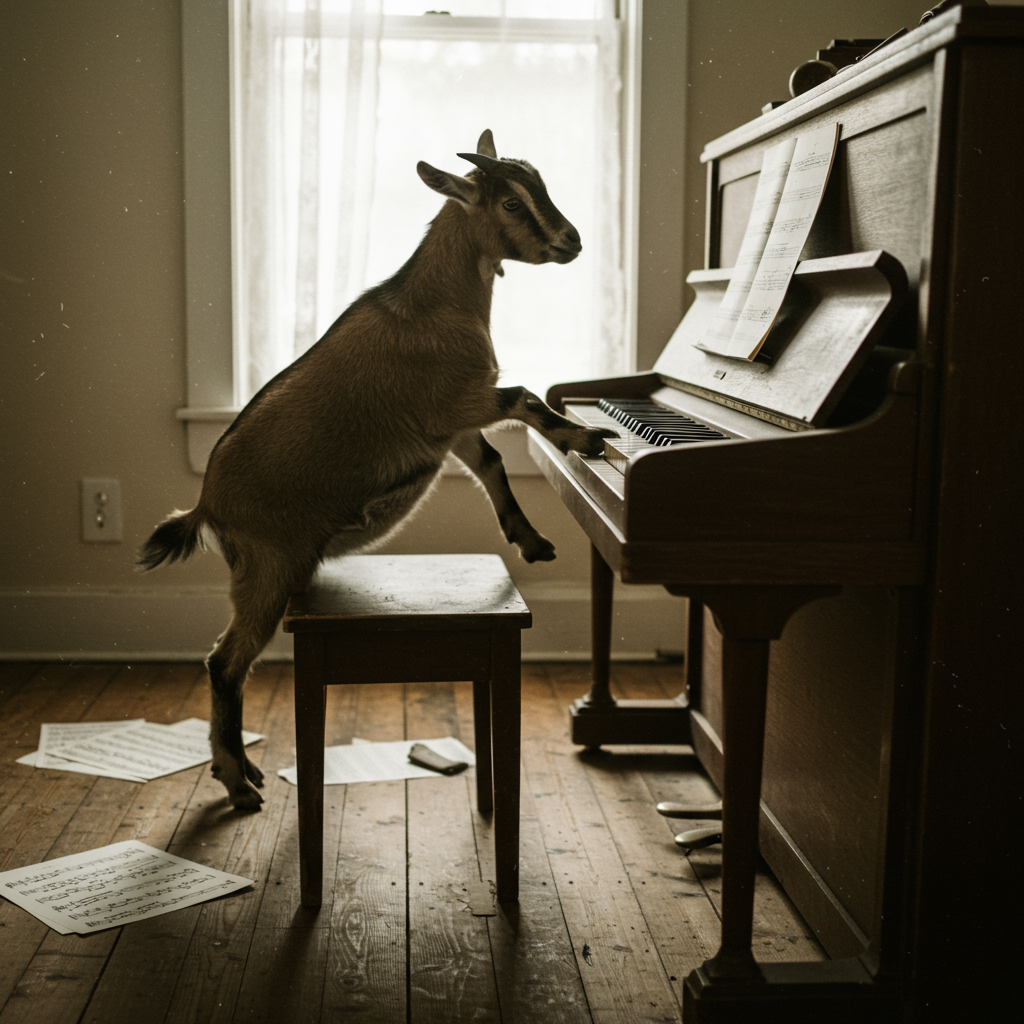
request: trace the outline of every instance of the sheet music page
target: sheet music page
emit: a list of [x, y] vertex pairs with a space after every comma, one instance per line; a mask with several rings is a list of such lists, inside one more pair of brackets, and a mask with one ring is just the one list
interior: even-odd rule
[[[697, 347], [731, 357], [754, 360], [780, 310], [791, 278], [821, 202], [833, 162], [840, 126], [836, 123], [799, 136], [796, 140], [767, 238], [761, 246], [760, 241], [765, 229], [763, 212], [753, 213], [747, 231], [755, 237], [746, 260], [760, 245], [757, 265], [752, 275], [748, 266], [740, 267], [738, 259], [736, 271], [740, 276], [740, 286], [730, 305], [726, 306], [732, 282], [714, 326]], [[745, 296], [740, 312], [735, 311], [741, 288]], [[778, 188], [774, 174], [769, 188]], [[745, 233], [741, 256], [748, 240]], [[765, 154], [766, 164], [772, 151]]]
[[47, 752], [48, 745], [57, 746], [77, 739], [88, 738], [143, 722], [144, 718], [132, 720], [117, 721], [62, 723], [45, 723], [41, 725], [39, 750], [16, 759], [18, 763], [39, 768], [47, 768], [126, 779], [130, 781], [143, 782], [141, 778], [135, 776], [129, 777], [122, 772], [110, 771], [68, 760]]
[[793, 138], [782, 142], [766, 150], [752, 208], [733, 272], [715, 319], [697, 347], [722, 354], [728, 354], [736, 325], [745, 306], [773, 225], [786, 181], [797, 140]]
[[[20, 759], [20, 763], [96, 774], [133, 781], [145, 781], [176, 772], [211, 760], [212, 754], [208, 738], [209, 723], [194, 717], [169, 726], [142, 720], [113, 723], [46, 723], [41, 726], [40, 751]], [[258, 734], [243, 731], [243, 742], [247, 745], [261, 738]]]
[[[475, 765], [475, 755], [459, 740], [450, 736], [436, 739], [371, 742], [353, 739], [352, 744], [327, 747], [324, 753], [325, 773], [324, 784], [328, 785], [421, 778], [442, 778], [446, 777], [435, 771], [408, 762], [408, 754], [414, 743], [421, 742], [446, 758]], [[278, 774], [293, 785], [297, 785], [297, 772], [295, 767], [278, 770]]]
[[89, 934], [199, 903], [253, 884], [252, 880], [197, 864], [132, 839], [115, 844], [0, 873], [0, 894], [61, 934]]

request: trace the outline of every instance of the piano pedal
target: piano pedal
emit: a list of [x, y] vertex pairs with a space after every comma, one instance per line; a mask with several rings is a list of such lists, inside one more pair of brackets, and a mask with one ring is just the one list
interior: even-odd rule
[[657, 804], [656, 809], [660, 815], [671, 818], [681, 818], [703, 820], [721, 820], [722, 814], [722, 803], [719, 799], [716, 803], [702, 806], [697, 806], [666, 801]]
[[720, 843], [722, 839], [722, 831], [720, 826], [713, 826], [686, 831], [675, 836], [675, 843], [686, 853]]

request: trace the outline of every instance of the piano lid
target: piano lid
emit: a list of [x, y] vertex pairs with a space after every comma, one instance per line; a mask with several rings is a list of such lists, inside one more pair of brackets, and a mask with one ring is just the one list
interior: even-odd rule
[[783, 308], [756, 360], [750, 361], [725, 357], [695, 347], [717, 310], [732, 273], [732, 268], [694, 271], [686, 279], [697, 295], [653, 368], [662, 379], [686, 391], [797, 431], [822, 426], [900, 305], [907, 291], [906, 275], [900, 262], [881, 250], [803, 261], [796, 269]]

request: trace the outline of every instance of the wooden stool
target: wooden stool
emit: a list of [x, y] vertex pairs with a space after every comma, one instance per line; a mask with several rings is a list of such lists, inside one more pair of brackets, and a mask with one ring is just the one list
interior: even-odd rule
[[295, 701], [301, 903], [316, 907], [322, 902], [325, 711], [326, 686], [333, 684], [472, 680], [473, 684], [478, 810], [494, 814], [497, 898], [504, 903], [518, 899], [520, 779], [520, 630], [532, 626], [532, 615], [516, 589], [499, 556], [491, 554], [448, 554], [444, 555], [353, 555], [325, 562], [306, 591], [291, 597], [284, 619], [284, 631], [294, 633], [295, 667]]

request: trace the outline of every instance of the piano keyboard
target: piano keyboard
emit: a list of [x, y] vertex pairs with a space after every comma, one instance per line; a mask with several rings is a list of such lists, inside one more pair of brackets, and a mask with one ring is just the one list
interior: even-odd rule
[[621, 437], [606, 440], [604, 459], [620, 473], [624, 473], [630, 457], [637, 452], [654, 448], [719, 440], [729, 440], [731, 436], [647, 399], [600, 399], [596, 406], [571, 405], [572, 417], [589, 426], [610, 427], [618, 431]]
[[684, 415], [667, 409], [648, 399], [601, 399], [598, 403], [598, 408], [605, 412], [650, 446], [660, 447], [669, 445], [728, 439], [728, 435], [698, 422]]

